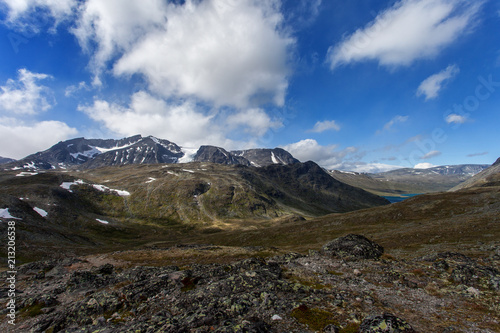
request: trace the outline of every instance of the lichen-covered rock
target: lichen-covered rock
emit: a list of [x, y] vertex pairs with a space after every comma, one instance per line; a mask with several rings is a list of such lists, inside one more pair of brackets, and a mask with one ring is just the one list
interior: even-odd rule
[[323, 250], [326, 254], [347, 259], [378, 259], [382, 255], [384, 251], [383, 247], [361, 235], [350, 234], [343, 237], [338, 238], [324, 245]]
[[371, 316], [365, 319], [361, 324], [359, 330], [360, 333], [414, 333], [415, 331], [410, 324], [403, 320], [389, 313], [384, 313], [383, 315]]

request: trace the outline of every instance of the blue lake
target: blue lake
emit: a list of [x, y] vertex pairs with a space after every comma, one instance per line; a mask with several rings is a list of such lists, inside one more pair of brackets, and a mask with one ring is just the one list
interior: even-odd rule
[[420, 195], [420, 193], [416, 193], [418, 194], [402, 194], [399, 196], [382, 196], [391, 202], [392, 203], [400, 202], [404, 200], [415, 196]]

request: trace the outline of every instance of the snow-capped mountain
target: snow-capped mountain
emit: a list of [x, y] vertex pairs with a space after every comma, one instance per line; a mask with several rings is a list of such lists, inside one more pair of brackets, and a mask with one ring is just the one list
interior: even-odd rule
[[444, 175], [456, 175], [469, 177], [473, 176], [478, 173], [487, 168], [490, 165], [468, 164], [462, 165], [454, 165], [438, 166], [425, 169], [406, 168], [398, 169], [382, 173], [376, 175], [386, 177], [409, 176], [417, 175], [421, 176]]
[[53, 169], [65, 169], [76, 166], [86, 169], [107, 166], [133, 164], [180, 163], [185, 163], [194, 161], [224, 164], [235, 164], [259, 166], [265, 166], [273, 164], [279, 164], [286, 165], [300, 162], [283, 149], [255, 149], [229, 152], [222, 148], [213, 146], [202, 146], [198, 149], [188, 148], [183, 148], [172, 142], [151, 136], [143, 137], [139, 134], [131, 137], [118, 140], [110, 139], [92, 139], [78, 138], [60, 142], [48, 149], [28, 156], [20, 160], [5, 164], [1, 167], [6, 169], [46, 170]]
[[13, 163], [6, 165], [11, 168], [34, 169], [34, 170], [45, 169], [63, 169], [78, 165], [83, 165], [87, 168], [125, 164], [156, 163], [175, 163], [178, 159], [184, 155], [180, 147], [170, 141], [158, 139], [150, 136], [144, 137], [138, 135], [118, 140], [110, 139], [92, 139], [78, 138], [60, 142], [48, 149], [44, 151], [33, 154]]

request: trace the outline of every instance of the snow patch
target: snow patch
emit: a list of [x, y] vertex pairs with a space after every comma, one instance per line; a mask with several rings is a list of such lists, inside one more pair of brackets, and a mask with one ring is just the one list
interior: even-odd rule
[[275, 155], [274, 152], [271, 151], [271, 159], [274, 164], [285, 164], [286, 166], [286, 163], [280, 158]]
[[37, 172], [21, 172], [15, 176], [31, 176], [36, 175], [39, 173]]
[[183, 157], [182, 157], [178, 159], [178, 163], [186, 163], [193, 162], [195, 156], [198, 150], [198, 148], [192, 148], [182, 147], [181, 150], [184, 154]]
[[183, 171], [191, 173], [195, 173], [195, 171], [187, 169], [180, 169]]
[[123, 190], [112, 189], [106, 186], [98, 184], [92, 184], [93, 187], [98, 190], [103, 192], [110, 191], [115, 193], [120, 196], [129, 196], [130, 194], [130, 192]]
[[92, 158], [96, 156], [97, 155], [101, 154], [101, 152], [97, 147], [89, 146], [92, 149], [81, 152], [75, 153], [70, 153], [70, 154], [73, 158], [77, 160], [81, 156], [89, 158]]
[[36, 207], [35, 207], [32, 209], [40, 215], [40, 216], [45, 217], [49, 214], [44, 210], [40, 208]]
[[62, 188], [66, 190], [67, 190], [72, 193], [73, 191], [69, 188], [74, 185], [79, 185], [84, 184], [84, 181], [80, 179], [73, 182], [64, 182], [59, 186]]
[[0, 218], [9, 219], [13, 219], [22, 220], [19, 218], [13, 217], [10, 213], [8, 208], [4, 208], [6, 209], [0, 209]]
[[149, 180], [144, 183], [151, 183], [156, 180], [156, 178], [150, 177], [149, 176]]
[[96, 219], [97, 221], [103, 224], [109, 224], [109, 222], [104, 220], [98, 219]]
[[118, 150], [130, 147], [142, 140], [142, 137], [140, 140], [133, 142], [132, 143], [121, 146], [117, 146], [110, 148], [94, 147], [92, 147], [96, 149], [101, 153], [103, 153], [111, 151]]
[[[103, 192], [108, 191], [113, 192], [120, 196], [129, 196], [130, 192], [124, 190], [120, 190], [112, 189], [106, 186], [98, 184], [91, 184], [91, 186], [98, 190]], [[59, 186], [69, 191], [70, 192], [72, 192], [71, 187], [71, 186], [85, 184], [85, 182], [84, 181], [80, 179], [73, 182], [64, 182]]]

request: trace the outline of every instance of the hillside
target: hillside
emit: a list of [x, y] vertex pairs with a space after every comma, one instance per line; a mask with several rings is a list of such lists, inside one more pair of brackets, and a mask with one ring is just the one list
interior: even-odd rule
[[477, 187], [498, 186], [500, 183], [500, 157], [495, 163], [486, 169], [479, 173], [462, 183], [452, 188], [450, 191], [455, 191], [468, 188]]
[[28, 249], [24, 253], [44, 255], [48, 248], [68, 248], [74, 251], [75, 246], [95, 250], [112, 247], [118, 248], [132, 242], [140, 244], [162, 238], [179, 239], [189, 234], [218, 232], [229, 229], [244, 230], [292, 215], [293, 219], [319, 216], [335, 212], [344, 212], [387, 204], [387, 200], [362, 190], [336, 181], [313, 162], [285, 165], [272, 165], [260, 168], [195, 162], [186, 164], [140, 165], [119, 166], [70, 172], [53, 171], [44, 173], [11, 171], [2, 173], [0, 179], [0, 208], [8, 211], [10, 215], [22, 219], [19, 241]]

